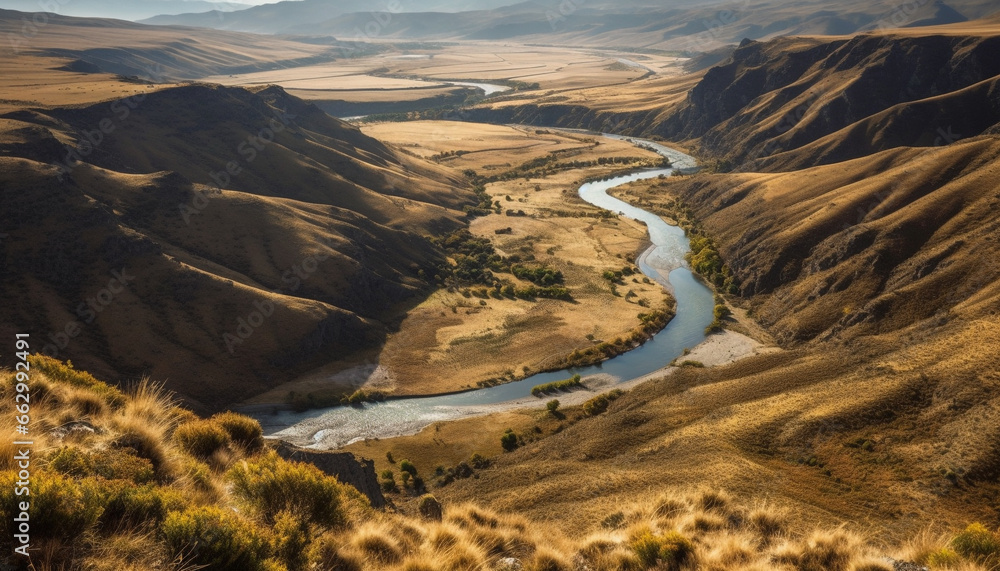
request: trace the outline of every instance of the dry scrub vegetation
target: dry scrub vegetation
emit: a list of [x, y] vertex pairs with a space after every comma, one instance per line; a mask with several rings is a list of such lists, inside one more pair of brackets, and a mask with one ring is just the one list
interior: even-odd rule
[[[31, 521], [33, 569], [211, 569], [215, 570], [512, 569], [555, 570], [725, 569], [876, 570], [893, 568], [883, 556], [889, 553], [938, 568], [997, 569], [1000, 536], [978, 523], [951, 537], [923, 534], [896, 551], [844, 530], [800, 529], [782, 510], [762, 504], [745, 505], [723, 492], [702, 490], [642, 500], [591, 523], [588, 535], [571, 538], [546, 524], [468, 504], [441, 506], [429, 495], [420, 500], [420, 516], [371, 509], [363, 495], [308, 464], [285, 461], [264, 446], [257, 422], [231, 412], [203, 420], [178, 406], [159, 388], [145, 381], [125, 393], [49, 357], [32, 357], [32, 436], [35, 441]], [[11, 522], [15, 473], [9, 444], [2, 465], [2, 521]], [[16, 379], [9, 370], [2, 373], [3, 403], [10, 403]], [[3, 534], [11, 537], [10, 523], [4, 523]]]

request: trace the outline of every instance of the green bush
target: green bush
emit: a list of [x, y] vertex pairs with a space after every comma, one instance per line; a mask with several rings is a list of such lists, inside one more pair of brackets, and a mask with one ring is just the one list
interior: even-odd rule
[[98, 395], [114, 408], [122, 406], [126, 401], [125, 395], [118, 389], [98, 380], [87, 372], [75, 370], [70, 361], [62, 362], [56, 359], [40, 354], [31, 354], [28, 359], [32, 371], [41, 372], [53, 380], [73, 386], [86, 388]]
[[103, 510], [103, 499], [100, 485], [91, 478], [75, 481], [60, 474], [44, 470], [31, 474], [31, 498], [15, 495], [15, 482], [19, 480], [15, 471], [3, 471], [0, 475], [0, 531], [6, 539], [16, 533], [13, 518], [20, 512], [18, 504], [23, 501], [29, 501], [30, 532], [32, 543], [44, 539], [73, 541], [96, 524]]
[[727, 317], [732, 313], [730, 309], [724, 304], [716, 304], [713, 309], [713, 313], [715, 320], [719, 320], [723, 319]]
[[267, 558], [272, 550], [269, 543], [252, 524], [234, 514], [215, 507], [202, 507], [168, 514], [161, 527], [166, 542], [173, 552], [187, 563], [203, 566], [214, 571], [265, 571]]
[[173, 438], [180, 448], [197, 458], [207, 459], [230, 442], [230, 436], [219, 424], [211, 420], [197, 420], [180, 426], [174, 431]]
[[214, 489], [214, 482], [211, 469], [207, 464], [193, 458], [186, 458], [182, 460], [181, 473], [189, 479], [197, 488], [207, 491]]
[[584, 403], [583, 407], [584, 413], [590, 416], [595, 416], [604, 412], [612, 402], [625, 393], [620, 389], [614, 389], [606, 393], [600, 394], [590, 399]]
[[163, 521], [169, 511], [182, 509], [184, 501], [178, 492], [149, 484], [140, 486], [122, 480], [105, 483], [105, 502], [100, 524], [106, 529], [116, 529], [122, 527], [136, 527], [149, 524], [158, 525]]
[[48, 462], [49, 468], [55, 471], [69, 476], [80, 477], [84, 477], [93, 474], [93, 467], [91, 459], [88, 453], [75, 447], [61, 447], [50, 456]]
[[540, 397], [545, 394], [560, 391], [566, 391], [576, 387], [582, 386], [581, 377], [579, 374], [575, 374], [572, 378], [538, 385], [532, 388], [531, 394], [536, 397]]
[[692, 558], [694, 551], [694, 545], [686, 538], [673, 530], [663, 535], [654, 535], [651, 530], [647, 529], [635, 536], [630, 543], [631, 548], [646, 568], [657, 566], [661, 568], [673, 570], [678, 569]]
[[90, 476], [100, 476], [109, 480], [126, 480], [139, 484], [151, 482], [155, 476], [152, 463], [149, 459], [138, 457], [124, 449], [109, 448], [95, 451], [86, 451], [73, 447], [61, 447], [49, 457], [49, 468], [63, 474], [80, 478]]
[[516, 435], [512, 429], [507, 429], [501, 437], [501, 444], [504, 450], [508, 452], [515, 450], [518, 446], [518, 440]]
[[291, 512], [280, 512], [276, 518], [272, 538], [272, 544], [275, 557], [284, 564], [288, 571], [299, 571], [308, 568], [308, 549], [310, 541], [308, 526]]
[[961, 562], [961, 557], [952, 549], [945, 547], [932, 552], [927, 556], [926, 563], [931, 569], [948, 568], [958, 566]]
[[[478, 453], [473, 453], [468, 462], [473, 468], [480, 469], [488, 468], [490, 465], [490, 460]], [[443, 473], [443, 468], [441, 470]]]
[[400, 463], [400, 468], [401, 472], [407, 472], [413, 476], [417, 476], [417, 470], [415, 466], [408, 460], [403, 459]]
[[972, 523], [952, 539], [951, 546], [960, 556], [979, 561], [995, 556], [1000, 557], [1000, 538], [980, 523]]
[[279, 512], [289, 511], [305, 521], [328, 527], [343, 525], [347, 520], [343, 505], [343, 486], [334, 478], [325, 474], [313, 465], [285, 461], [272, 451], [247, 460], [239, 462], [229, 471], [227, 477], [232, 486], [232, 493], [250, 512], [272, 526]]
[[546, 405], [547, 410], [550, 414], [555, 415], [560, 405], [559, 399], [551, 399]]
[[225, 412], [213, 416], [212, 420], [218, 424], [229, 436], [234, 443], [250, 451], [256, 451], [262, 449], [264, 442], [262, 429], [258, 421], [247, 416], [231, 412]]
[[388, 469], [381, 472], [381, 482], [380, 480], [381, 487], [384, 492], [397, 492], [398, 490], [397, 484], [395, 480], [395, 473], [391, 470]]

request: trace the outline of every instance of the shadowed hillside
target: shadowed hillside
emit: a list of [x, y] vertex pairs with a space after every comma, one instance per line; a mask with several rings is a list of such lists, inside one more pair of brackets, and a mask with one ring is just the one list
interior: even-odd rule
[[[444, 258], [427, 237], [460, 226], [460, 208], [470, 197], [437, 168], [409, 157], [401, 158], [378, 142], [274, 87], [256, 91], [195, 85], [150, 93], [132, 109], [121, 101], [76, 108], [24, 110], [2, 117], [2, 226], [9, 237], [4, 242], [4, 291], [22, 291], [24, 303], [4, 305], [4, 330], [47, 331], [48, 353], [71, 359], [111, 378], [126, 379], [149, 373], [197, 403], [213, 409], [264, 390], [310, 368], [377, 344], [397, 309], [429, 286], [417, 273], [432, 271]], [[126, 277], [109, 286], [117, 272]]]
[[76, 18], [50, 13], [40, 13], [40, 3], [31, 2], [32, 13], [0, 9], [0, 33], [5, 39], [5, 46], [21, 57], [51, 57], [77, 59], [89, 64], [88, 73], [104, 72], [138, 77], [159, 82], [167, 79], [194, 79], [220, 73], [243, 73], [330, 61], [343, 55], [345, 49], [357, 54], [359, 46], [330, 39], [322, 44], [306, 44], [279, 38], [264, 38], [250, 34], [179, 27], [157, 27], [108, 18]]
[[979, 26], [944, 26], [844, 37], [783, 37], [764, 42], [744, 40], [725, 62], [695, 74], [637, 84], [635, 89], [648, 98], [651, 91], [660, 90], [658, 105], [638, 105], [615, 101], [615, 96], [599, 90], [583, 91], [574, 104], [547, 97], [506, 101], [472, 109], [469, 115], [474, 120], [585, 128], [692, 142], [705, 156], [717, 159], [722, 170], [777, 171], [837, 162], [896, 147], [941, 145], [995, 129], [1000, 120], [1000, 64], [994, 55], [1000, 47], [1000, 29], [992, 19]]

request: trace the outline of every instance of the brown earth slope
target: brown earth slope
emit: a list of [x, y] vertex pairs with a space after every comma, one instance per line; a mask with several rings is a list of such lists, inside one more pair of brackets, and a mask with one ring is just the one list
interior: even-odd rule
[[[215, 409], [264, 390], [306, 370], [378, 343], [385, 332], [383, 323], [429, 286], [417, 273], [434, 268], [445, 259], [427, 237], [461, 225], [461, 207], [472, 195], [432, 164], [398, 155], [373, 139], [274, 87], [256, 91], [194, 85], [149, 93], [144, 97], [85, 106], [14, 111], [0, 117], [0, 177], [4, 267], [2, 289], [18, 301], [3, 305], [3, 330], [32, 331], [37, 347], [121, 381], [151, 374], [198, 405]], [[124, 278], [109, 285], [117, 271]]]
[[[900, 146], [934, 146], [996, 130], [1000, 117], [1000, 61], [995, 56], [1000, 48], [1000, 27], [994, 19], [976, 23], [868, 33], [850, 37], [780, 37], [765, 42], [743, 41], [726, 61], [707, 70], [673, 78], [645, 79], [629, 87], [642, 94], [643, 105], [625, 104], [598, 90], [585, 90], [573, 95], [545, 96], [485, 104], [469, 112], [473, 120], [587, 128], [691, 142], [699, 145], [702, 155], [717, 158], [723, 168], [756, 171], [787, 170], [837, 162]], [[783, 153], [804, 148], [805, 152]]]
[[[995, 36], [916, 30], [898, 35], [774, 40], [766, 44], [745, 43], [730, 62], [708, 73], [683, 106], [688, 120], [670, 119], [690, 130], [681, 134], [716, 156], [757, 172], [706, 173], [635, 184], [622, 195], [647, 207], [680, 198], [703, 227], [739, 280], [739, 294], [728, 300], [747, 309], [781, 341], [787, 351], [747, 359], [719, 369], [686, 368], [629, 392], [596, 417], [585, 417], [561, 431], [497, 458], [492, 467], [444, 488], [438, 495], [456, 501], [475, 498], [497, 508], [523, 511], [581, 534], [599, 529], [585, 520], [609, 513], [630, 499], [702, 485], [725, 487], [744, 497], [786, 505], [813, 522], [840, 522], [885, 539], [934, 525], [954, 529], [979, 518], [993, 528], [1000, 524], [997, 483], [1000, 472], [1000, 380], [995, 348], [1000, 338], [1000, 297], [998, 159]], [[773, 158], [748, 162], [760, 149]], [[823, 84], [810, 100], [808, 89]]]

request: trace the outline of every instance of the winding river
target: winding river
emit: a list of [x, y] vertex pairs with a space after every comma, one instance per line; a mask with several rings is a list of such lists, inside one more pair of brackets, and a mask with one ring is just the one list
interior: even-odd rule
[[670, 159], [673, 168], [649, 170], [582, 185], [579, 190], [580, 197], [592, 204], [646, 224], [652, 245], [637, 259], [637, 265], [644, 274], [669, 289], [677, 300], [677, 314], [661, 332], [639, 347], [597, 365], [537, 374], [522, 380], [488, 388], [441, 396], [400, 398], [359, 407], [337, 407], [296, 413], [289, 411], [256, 415], [268, 435], [286, 440], [298, 445], [321, 449], [337, 448], [358, 440], [412, 434], [435, 422], [530, 406], [537, 407], [544, 401], [531, 396], [530, 391], [536, 385], [580, 374], [587, 385], [587, 376], [600, 375], [601, 383], [590, 383], [590, 390], [608, 390], [616, 384], [649, 374], [663, 367], [705, 338], [704, 330], [713, 318], [713, 293], [685, 267], [684, 255], [690, 247], [682, 229], [665, 223], [660, 217], [608, 195], [607, 190], [625, 183], [669, 174], [675, 169], [689, 172], [697, 168], [692, 157], [651, 141], [603, 133], [605, 137], [641, 144]]

